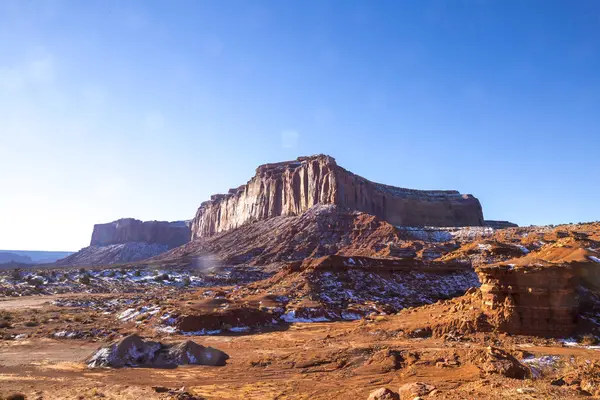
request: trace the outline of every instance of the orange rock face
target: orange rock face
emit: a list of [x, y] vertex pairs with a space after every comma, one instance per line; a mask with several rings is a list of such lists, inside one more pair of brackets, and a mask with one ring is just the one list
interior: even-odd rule
[[487, 310], [490, 322], [499, 330], [507, 333], [557, 337], [569, 336], [575, 330], [579, 307], [579, 303], [576, 293], [578, 280], [574, 269], [570, 266], [526, 267], [515, 268], [509, 265], [494, 265], [477, 268], [477, 272], [482, 283], [481, 289], [484, 310]]
[[491, 265], [482, 266], [476, 269], [482, 284], [481, 289], [483, 300], [483, 307], [487, 311], [490, 322], [502, 331], [517, 334], [560, 337], [572, 334], [576, 329], [580, 307], [578, 289], [580, 285], [597, 291], [598, 285], [598, 252], [589, 247], [596, 244], [582, 235], [583, 240], [572, 237], [561, 238], [554, 243], [546, 245], [526, 256]]
[[245, 185], [230, 190], [228, 194], [214, 195], [211, 200], [203, 203], [198, 210], [192, 224], [192, 238], [205, 237], [235, 228], [252, 221], [268, 219], [276, 216], [299, 215], [317, 204], [332, 204], [374, 215], [395, 225], [416, 226], [482, 226], [484, 222], [481, 206], [478, 200], [471, 195], [463, 195], [456, 191], [425, 191], [400, 188], [371, 182], [338, 166], [332, 157], [323, 155], [308, 157], [301, 157], [294, 161], [263, 165], [257, 168], [255, 176]]

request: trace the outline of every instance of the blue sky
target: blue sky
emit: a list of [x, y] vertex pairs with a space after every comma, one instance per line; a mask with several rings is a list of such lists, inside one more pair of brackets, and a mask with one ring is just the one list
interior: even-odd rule
[[600, 220], [600, 1], [513, 0], [445, 1], [108, 1], [0, 0], [0, 249], [76, 250], [88, 244], [93, 224], [123, 217], [165, 220], [189, 219], [208, 196], [247, 182], [257, 165], [317, 153], [329, 153], [344, 167], [371, 180], [417, 189], [456, 189], [479, 197], [487, 219], [507, 219], [523, 225]]

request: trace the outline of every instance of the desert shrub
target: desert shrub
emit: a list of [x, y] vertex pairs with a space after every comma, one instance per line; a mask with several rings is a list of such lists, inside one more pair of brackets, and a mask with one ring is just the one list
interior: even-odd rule
[[586, 334], [581, 337], [580, 342], [583, 345], [590, 346], [597, 345], [598, 343], [598, 338], [595, 336], [590, 334]]
[[79, 278], [79, 282], [85, 285], [89, 285], [90, 283], [90, 277], [88, 275], [84, 275]]
[[29, 327], [34, 327], [39, 325], [37, 324], [39, 324], [37, 320], [32, 320], [34, 319], [27, 321], [24, 324], [24, 326]]
[[15, 269], [11, 271], [11, 278], [16, 281], [17, 281], [21, 280], [22, 276], [22, 271], [19, 269]]
[[9, 321], [3, 320], [1, 321], [0, 322], [0, 329], [5, 328], [11, 328], [11, 325]]

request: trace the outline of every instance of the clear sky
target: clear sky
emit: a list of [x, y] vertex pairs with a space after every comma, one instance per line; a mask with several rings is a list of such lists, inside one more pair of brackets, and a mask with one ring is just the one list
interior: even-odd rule
[[479, 197], [487, 219], [507, 219], [523, 225], [600, 220], [600, 1], [513, 0], [274, 1], [158, 1], [0, 0], [0, 249], [76, 250], [88, 244], [93, 224], [128, 217], [163, 220], [191, 219], [202, 200], [247, 182], [257, 165], [318, 153], [334, 155], [340, 165], [371, 180], [416, 189], [456, 189]]

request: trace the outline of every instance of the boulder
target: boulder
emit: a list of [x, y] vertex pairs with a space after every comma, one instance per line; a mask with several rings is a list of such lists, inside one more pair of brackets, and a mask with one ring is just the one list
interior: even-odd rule
[[521, 363], [514, 357], [512, 355], [501, 349], [493, 347], [488, 347], [477, 364], [480, 370], [485, 374], [499, 374], [509, 378], [524, 379], [531, 376], [531, 372], [529, 368]]
[[400, 398], [398, 394], [386, 388], [381, 388], [371, 392], [368, 398], [368, 400], [399, 400]]
[[129, 367], [146, 367], [173, 368], [179, 365], [192, 364], [196, 365], [223, 366], [229, 357], [226, 353], [211, 347], [205, 347], [192, 341], [187, 341], [177, 344], [164, 344], [152, 341], [147, 341], [134, 334], [99, 349], [87, 360], [88, 368], [110, 367], [114, 368]]
[[193, 364], [215, 366], [224, 366], [229, 356], [225, 353], [217, 349], [200, 345], [192, 341], [189, 340], [172, 346], [168, 351], [169, 359], [178, 365]]
[[414, 382], [416, 383], [411, 383], [403, 385], [399, 388], [399, 392], [400, 400], [412, 400], [416, 397], [425, 396], [427, 395], [436, 389], [436, 387], [432, 385], [422, 382]]

